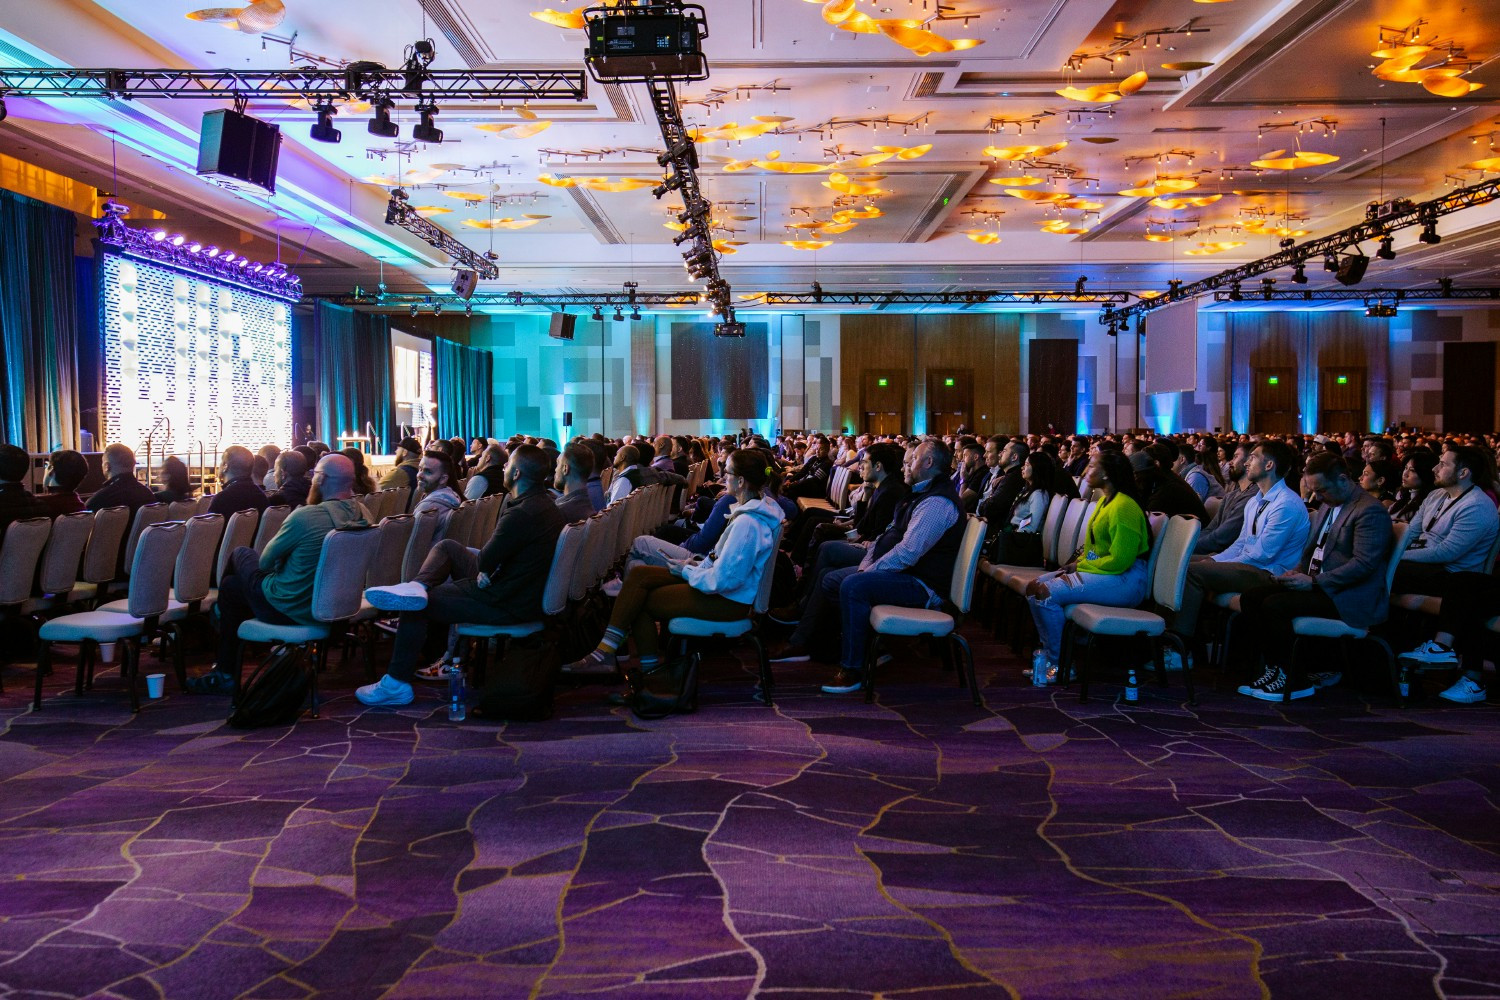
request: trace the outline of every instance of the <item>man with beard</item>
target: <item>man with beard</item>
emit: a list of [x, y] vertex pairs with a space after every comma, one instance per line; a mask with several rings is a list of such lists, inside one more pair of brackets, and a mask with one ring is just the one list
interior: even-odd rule
[[457, 475], [454, 462], [447, 452], [434, 448], [423, 453], [416, 481], [419, 489], [419, 499], [412, 514], [434, 513], [438, 518], [438, 526], [433, 539], [434, 543], [446, 537], [446, 532], [452, 513], [460, 507], [463, 501], [453, 489]]
[[314, 471], [306, 504], [292, 511], [261, 554], [251, 547], [236, 547], [220, 581], [217, 603], [220, 632], [218, 661], [208, 673], [189, 680], [188, 689], [194, 693], [231, 693], [238, 679], [232, 671], [238, 658], [240, 624], [252, 618], [280, 625], [316, 625], [312, 610], [314, 580], [324, 539], [330, 531], [363, 522], [359, 505], [352, 497], [354, 466], [347, 457], [333, 452], [320, 459]]

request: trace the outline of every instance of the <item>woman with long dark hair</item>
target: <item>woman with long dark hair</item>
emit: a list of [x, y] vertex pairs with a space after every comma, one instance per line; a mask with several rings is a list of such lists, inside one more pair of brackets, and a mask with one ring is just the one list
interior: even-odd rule
[[1073, 485], [1063, 466], [1047, 451], [1039, 449], [1028, 453], [1021, 470], [1023, 487], [1013, 504], [1007, 520], [998, 527], [987, 556], [992, 563], [1016, 566], [1043, 566], [1041, 536], [1046, 512], [1052, 498], [1063, 488], [1062, 481], [1067, 477], [1069, 486]]
[[190, 479], [188, 467], [181, 459], [175, 456], [168, 456], [162, 463], [158, 471], [163, 488], [154, 493], [156, 501], [168, 503], [191, 499], [195, 491]]
[[1409, 522], [1414, 517], [1429, 493], [1435, 488], [1435, 469], [1438, 457], [1429, 449], [1417, 448], [1408, 452], [1401, 476], [1401, 484], [1389, 513], [1394, 521]]
[[1121, 451], [1101, 451], [1085, 472], [1085, 485], [1090, 488], [1104, 491], [1088, 523], [1082, 547], [1057, 571], [1044, 575], [1029, 585], [1027, 593], [1042, 646], [1033, 658], [1033, 671], [1044, 671], [1049, 681], [1055, 678], [1066, 610], [1069, 605], [1084, 603], [1133, 608], [1143, 600], [1149, 584], [1147, 566], [1152, 540], [1130, 460]]
[[370, 494], [376, 492], [375, 484], [364, 461], [365, 457], [361, 449], [354, 447], [344, 448], [340, 453], [349, 459], [354, 467], [354, 476], [353, 493], [357, 496]]

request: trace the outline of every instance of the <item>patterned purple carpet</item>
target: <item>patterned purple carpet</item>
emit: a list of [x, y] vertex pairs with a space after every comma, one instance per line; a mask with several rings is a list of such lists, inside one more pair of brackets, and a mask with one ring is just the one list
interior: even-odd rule
[[925, 655], [898, 655], [876, 705], [817, 694], [818, 668], [785, 669], [775, 711], [750, 701], [747, 668], [724, 654], [709, 658], [700, 713], [649, 724], [601, 704], [599, 687], [564, 693], [554, 721], [521, 725], [449, 724], [434, 688], [407, 710], [364, 710], [351, 698], [357, 670], [336, 671], [322, 719], [248, 733], [222, 726], [223, 700], [170, 694], [133, 719], [112, 672], [81, 700], [71, 694], [72, 663], [62, 659], [42, 713], [29, 712], [30, 666], [7, 668], [0, 722], [0, 995], [135, 997], [638, 997], [642, 998], [1105, 997], [1500, 996], [1500, 711], [1430, 702], [1405, 712], [1341, 688], [1286, 708], [1209, 690], [1190, 713], [1177, 689], [1146, 688], [1138, 706], [1115, 702], [1120, 689], [1101, 683], [1086, 706], [1071, 692], [1026, 687], [1015, 661], [973, 629], [987, 706], [976, 710]]

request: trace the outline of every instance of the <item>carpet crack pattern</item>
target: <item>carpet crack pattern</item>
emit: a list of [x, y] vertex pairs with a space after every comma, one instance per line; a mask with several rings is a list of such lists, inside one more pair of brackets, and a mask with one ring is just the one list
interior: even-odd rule
[[1139, 703], [1123, 703], [1103, 661], [1095, 701], [1079, 705], [1074, 691], [1030, 688], [1010, 653], [970, 624], [986, 705], [977, 709], [925, 649], [898, 647], [875, 703], [820, 695], [826, 673], [814, 664], [779, 670], [775, 709], [752, 701], [753, 663], [717, 650], [706, 658], [701, 711], [648, 724], [602, 702], [599, 687], [564, 691], [549, 723], [451, 725], [432, 689], [403, 710], [364, 710], [351, 696], [360, 671], [334, 666], [321, 719], [246, 733], [223, 726], [224, 701], [170, 693], [134, 718], [112, 672], [81, 698], [72, 695], [72, 663], [59, 656], [42, 712], [30, 712], [31, 665], [8, 666], [0, 702], [0, 997], [622, 997], [646, 1000], [1157, 997], [1500, 996], [1500, 710], [1426, 702], [1398, 712], [1381, 693], [1338, 688], [1289, 707], [1202, 688], [1195, 709], [1173, 688], [1144, 687]]

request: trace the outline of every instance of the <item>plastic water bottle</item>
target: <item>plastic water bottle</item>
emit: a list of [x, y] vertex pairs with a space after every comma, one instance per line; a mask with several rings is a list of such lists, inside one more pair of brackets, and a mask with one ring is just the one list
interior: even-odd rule
[[1137, 702], [1139, 699], [1139, 688], [1136, 670], [1132, 667], [1128, 673], [1124, 695], [1126, 702]]
[[449, 676], [449, 698], [448, 719], [452, 722], [462, 722], [466, 720], [467, 710], [465, 679], [463, 671], [454, 663], [454, 668]]
[[1408, 667], [1402, 666], [1399, 676], [1399, 682], [1398, 686], [1400, 696], [1403, 701], [1409, 697], [1410, 689], [1410, 671]]
[[1031, 680], [1034, 687], [1048, 687], [1047, 670], [1049, 665], [1044, 650], [1037, 650], [1033, 658]]

